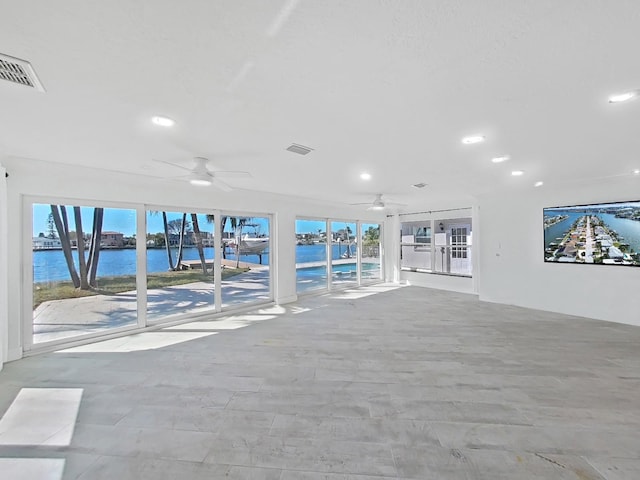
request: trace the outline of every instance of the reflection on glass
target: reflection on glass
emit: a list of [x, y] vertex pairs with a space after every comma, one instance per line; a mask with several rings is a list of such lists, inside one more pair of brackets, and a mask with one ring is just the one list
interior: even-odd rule
[[331, 249], [332, 255], [332, 271], [331, 280], [332, 286], [341, 287], [358, 285], [357, 266], [356, 222], [341, 222], [333, 221], [331, 225], [332, 245]]
[[362, 236], [360, 240], [361, 270], [361, 278], [362, 282], [377, 281], [382, 278], [381, 260], [380, 237], [381, 229], [380, 224], [361, 224]]
[[215, 224], [213, 215], [199, 213], [160, 211], [147, 211], [147, 319], [153, 321], [172, 315], [213, 310], [215, 306], [213, 267], [215, 249], [214, 238]]
[[137, 325], [136, 259], [136, 210], [68, 205], [53, 205], [33, 204], [32, 256], [33, 278], [33, 344], [76, 336], [106, 331], [117, 328]]
[[223, 215], [221, 219], [221, 226], [223, 243], [222, 274], [222, 308], [234, 305], [271, 300], [270, 277], [270, 242], [269, 231], [270, 223], [269, 218], [261, 217], [250, 217]]
[[296, 238], [296, 284], [298, 293], [327, 288], [327, 252], [326, 221], [298, 219], [295, 226]]

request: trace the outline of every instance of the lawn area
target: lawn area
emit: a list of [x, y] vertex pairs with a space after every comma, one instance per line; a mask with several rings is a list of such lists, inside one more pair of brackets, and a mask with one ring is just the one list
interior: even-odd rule
[[[34, 283], [33, 298], [33, 309], [37, 308], [40, 304], [46, 301], [100, 295], [109, 295], [136, 290], [136, 275], [127, 275], [125, 276], [101, 277], [97, 278], [98, 287], [93, 290], [84, 290], [76, 289], [71, 281]], [[202, 270], [194, 269], [192, 270], [163, 272], [147, 274], [147, 289], [153, 289], [199, 282], [207, 282], [213, 284], [213, 274], [202, 275]], [[233, 268], [225, 267], [222, 271], [222, 280], [248, 271], [248, 268]]]

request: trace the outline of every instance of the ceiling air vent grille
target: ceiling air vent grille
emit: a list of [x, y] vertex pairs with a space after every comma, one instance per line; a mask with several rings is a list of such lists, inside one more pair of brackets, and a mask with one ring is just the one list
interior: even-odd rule
[[29, 62], [6, 55], [0, 54], [0, 79], [8, 81], [29, 87], [34, 88], [39, 91], [44, 92], [44, 88], [42, 84], [39, 80], [33, 68]]
[[295, 153], [302, 155], [306, 155], [312, 151], [313, 151], [313, 149], [305, 146], [293, 143], [292, 145], [286, 148], [286, 150]]

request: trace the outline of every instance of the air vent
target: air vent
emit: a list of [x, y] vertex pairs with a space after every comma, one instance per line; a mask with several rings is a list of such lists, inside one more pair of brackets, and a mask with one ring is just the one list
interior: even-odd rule
[[44, 93], [45, 90], [42, 84], [39, 80], [33, 68], [29, 62], [6, 55], [0, 54], [0, 79], [14, 83], [33, 88]]
[[421, 182], [422, 183], [417, 183], [412, 185], [413, 187], [418, 188], [423, 188], [427, 186], [428, 184]]
[[302, 155], [305, 155], [313, 151], [313, 149], [305, 146], [293, 143], [291, 146], [287, 147], [286, 150], [295, 153]]

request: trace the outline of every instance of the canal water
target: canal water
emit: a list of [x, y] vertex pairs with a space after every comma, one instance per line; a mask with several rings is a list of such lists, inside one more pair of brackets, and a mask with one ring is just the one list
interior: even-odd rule
[[[623, 237], [622, 241], [629, 244], [631, 249], [635, 252], [640, 251], [640, 221], [621, 218], [617, 218], [612, 214], [598, 213], [597, 215], [610, 229], [614, 230]], [[577, 213], [571, 210], [565, 211], [554, 210], [554, 215], [568, 215], [568, 218], [544, 230], [544, 237], [545, 249], [552, 242], [559, 243], [558, 238], [562, 237], [568, 232], [575, 220], [584, 215], [584, 213]]]
[[[59, 250], [38, 250], [33, 252], [33, 270], [34, 282], [69, 280], [70, 278], [63, 252]], [[136, 249], [105, 249], [100, 252], [98, 268], [98, 276], [134, 275], [136, 271]], [[296, 263], [323, 261], [326, 257], [325, 244], [314, 244], [296, 246]], [[166, 249], [147, 249], [147, 273], [164, 272], [168, 270], [168, 261]], [[183, 260], [199, 260], [198, 250], [192, 247], [183, 249]], [[345, 253], [346, 245], [332, 245], [332, 259], [338, 259]], [[241, 255], [241, 261], [259, 264], [259, 257], [255, 255]], [[214, 248], [208, 247], [204, 249], [205, 259], [214, 259]], [[268, 265], [270, 260], [268, 252], [262, 254], [262, 265]], [[229, 252], [225, 258], [230, 259], [237, 258]], [[172, 249], [173, 257], [175, 262], [176, 249]], [[351, 252], [355, 255], [355, 246], [351, 246]], [[77, 266], [77, 254], [74, 250], [74, 256]]]

